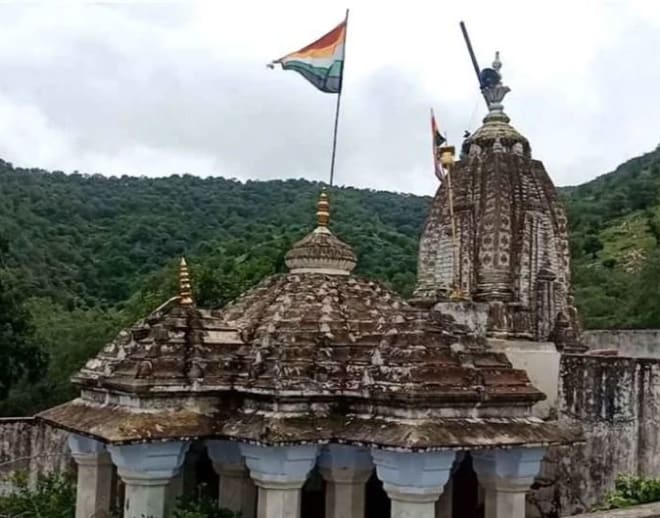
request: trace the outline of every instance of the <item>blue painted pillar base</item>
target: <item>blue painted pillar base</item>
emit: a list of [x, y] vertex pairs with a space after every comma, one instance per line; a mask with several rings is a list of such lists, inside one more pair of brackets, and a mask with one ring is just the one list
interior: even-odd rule
[[485, 507], [485, 518], [525, 518], [526, 494], [540, 470], [542, 460], [545, 452], [545, 448], [517, 448], [506, 450], [489, 450], [473, 452], [473, 465], [479, 480], [485, 491], [484, 501]]
[[370, 477], [374, 468], [369, 450], [345, 445], [332, 444], [323, 448], [319, 461], [320, 472], [326, 482], [325, 501], [325, 518], [364, 518], [365, 512], [366, 483]]
[[452, 451], [434, 452], [405, 452], [391, 451], [372, 449], [372, 455], [379, 479], [383, 482], [383, 487], [392, 501], [391, 518], [435, 518], [435, 503], [443, 491], [444, 486], [448, 481], [456, 453]]
[[257, 518], [300, 518], [300, 512], [301, 490], [309, 473], [315, 464], [319, 448], [315, 445], [285, 446], [263, 446], [240, 444], [240, 450], [250, 471], [250, 475], [258, 489]]
[[257, 491], [241, 454], [238, 443], [224, 440], [208, 440], [206, 443], [208, 455], [219, 478], [218, 499], [220, 507], [240, 513], [241, 518], [254, 518], [256, 510]]
[[188, 442], [175, 441], [171, 442], [115, 446], [107, 447], [120, 475], [125, 484], [124, 518], [165, 518], [169, 511], [168, 485], [173, 477], [178, 474], [189, 446]]
[[73, 457], [77, 464], [76, 513], [76, 518], [88, 518], [92, 516], [104, 516], [110, 513], [112, 488], [112, 475], [113, 467], [111, 459], [103, 443], [71, 433], [68, 440], [69, 447]]

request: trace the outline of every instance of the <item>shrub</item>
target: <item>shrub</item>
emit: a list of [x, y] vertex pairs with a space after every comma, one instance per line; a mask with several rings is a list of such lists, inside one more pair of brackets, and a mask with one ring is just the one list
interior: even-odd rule
[[217, 500], [204, 495], [201, 492], [197, 495], [186, 495], [179, 497], [176, 508], [174, 509], [172, 518], [240, 518], [240, 513], [235, 513], [229, 510], [219, 508]]
[[15, 489], [10, 493], [4, 496], [0, 496], [0, 518], [74, 518], [75, 514], [76, 489], [74, 481], [70, 475], [62, 474], [52, 474], [38, 477], [35, 487], [30, 487], [27, 475], [23, 474], [18, 474], [11, 477], [10, 481]]
[[620, 475], [616, 478], [615, 485], [615, 489], [607, 494], [603, 505], [598, 508], [598, 510], [607, 510], [627, 507], [660, 501], [660, 479], [649, 479], [627, 475]]

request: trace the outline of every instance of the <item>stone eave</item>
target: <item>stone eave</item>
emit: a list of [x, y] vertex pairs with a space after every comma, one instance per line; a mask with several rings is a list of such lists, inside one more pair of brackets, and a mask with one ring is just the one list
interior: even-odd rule
[[[231, 417], [223, 424], [223, 432], [227, 438], [265, 445], [280, 445], [310, 443], [337, 443], [404, 451], [470, 450], [494, 448], [525, 447], [543, 447], [578, 442], [582, 439], [577, 432], [563, 428], [556, 423], [549, 423], [533, 417], [521, 418], [495, 418], [479, 419], [475, 418], [447, 419], [428, 421], [401, 420], [350, 416], [329, 418], [302, 417], [272, 417], [254, 414], [249, 416], [237, 415]], [[317, 433], [301, 433], [301, 428], [305, 423], [308, 430], [314, 425]]]
[[[112, 378], [74, 377], [71, 382], [82, 389], [97, 390], [102, 390], [130, 395], [141, 396], [145, 395], [154, 396], [169, 396], [175, 394], [207, 394], [224, 393], [232, 390], [231, 383], [209, 383], [204, 379], [197, 380], [184, 377], [172, 379], [152, 379], [148, 378], [140, 379], [125, 376]], [[200, 385], [204, 386], [201, 390]]]
[[488, 448], [533, 447], [572, 443], [580, 439], [575, 432], [536, 418], [456, 418], [421, 420], [331, 415], [327, 416], [252, 413], [246, 414], [226, 409], [214, 412], [193, 408], [143, 410], [116, 405], [100, 405], [78, 399], [39, 413], [36, 417], [52, 426], [112, 444], [124, 444], [209, 438], [234, 440], [266, 445], [315, 444], [338, 443], [408, 451], [469, 450]]
[[97, 404], [77, 399], [36, 414], [36, 418], [54, 427], [98, 440], [104, 443], [115, 444], [142, 443], [175, 440], [184, 440], [215, 436], [219, 431], [216, 426], [223, 420], [219, 412], [212, 413], [193, 408], [163, 409], [150, 409], [144, 410], [111, 404]]

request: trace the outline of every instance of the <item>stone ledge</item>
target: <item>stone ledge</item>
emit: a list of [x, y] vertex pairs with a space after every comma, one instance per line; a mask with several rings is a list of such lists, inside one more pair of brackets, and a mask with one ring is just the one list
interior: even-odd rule
[[576, 518], [660, 518], [660, 502], [655, 503], [630, 507], [628, 508], [584, 514], [576, 515]]

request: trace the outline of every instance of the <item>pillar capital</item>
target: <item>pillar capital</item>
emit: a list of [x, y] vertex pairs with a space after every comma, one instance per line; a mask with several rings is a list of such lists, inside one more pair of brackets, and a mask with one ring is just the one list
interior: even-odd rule
[[175, 441], [170, 442], [122, 445], [112, 445], [107, 448], [123, 479], [125, 474], [139, 483], [143, 481], [144, 485], [148, 485], [148, 479], [157, 480], [164, 479], [168, 480], [178, 472], [183, 462], [189, 446], [189, 442]]
[[514, 492], [527, 491], [533, 482], [535, 477], [539, 473], [545, 450], [544, 448], [517, 448], [504, 450], [503, 449], [478, 451], [472, 453], [474, 469], [481, 484], [486, 488], [492, 488], [502, 492]]
[[75, 434], [70, 434], [68, 438], [68, 445], [72, 455], [78, 465], [112, 464], [111, 463], [105, 444], [93, 439]]
[[365, 484], [373, 472], [374, 467], [370, 453], [368, 449], [351, 446], [335, 444], [325, 445], [321, 452], [318, 463], [320, 473], [326, 481], [333, 482], [337, 484]]
[[220, 506], [239, 513], [244, 518], [253, 518], [257, 496], [254, 484], [249, 476], [249, 472], [244, 460], [237, 442], [224, 440], [206, 440], [206, 447], [214, 469], [219, 476], [218, 497]]
[[455, 456], [455, 451], [425, 452], [404, 452], [373, 449], [372, 454], [378, 476], [383, 483], [386, 491], [398, 495], [408, 494], [412, 496], [435, 494], [435, 500], [439, 497], [450, 475]]
[[314, 467], [318, 453], [318, 446], [314, 445], [282, 446], [260, 446], [248, 444], [240, 444], [240, 451], [244, 457], [252, 478], [258, 486], [266, 488], [283, 489], [301, 488], [304, 484], [310, 471]]
[[68, 442], [72, 455], [78, 466], [76, 496], [76, 518], [87, 518], [91, 516], [100, 516], [109, 513], [111, 500], [112, 486], [112, 462], [104, 444], [89, 438], [72, 434], [68, 437]]
[[541, 448], [515, 448], [506, 450], [489, 450], [472, 452], [473, 465], [479, 481], [484, 488], [485, 518], [525, 518], [525, 496], [540, 468], [545, 449]]
[[372, 455], [376, 468], [377, 474], [392, 503], [391, 514], [392, 518], [435, 518], [435, 503], [439, 498], [449, 478], [455, 457], [455, 451], [427, 452], [406, 452], [372, 449]]
[[183, 463], [190, 443], [181, 441], [125, 445], [112, 445], [107, 448], [117, 468], [118, 473], [126, 485], [125, 491], [124, 518], [164, 518], [167, 514], [167, 508], [170, 502], [168, 495], [168, 485], [174, 476], [178, 474]]
[[244, 460], [237, 442], [225, 440], [207, 440], [205, 443], [209, 457], [214, 464], [229, 465], [244, 465]]

